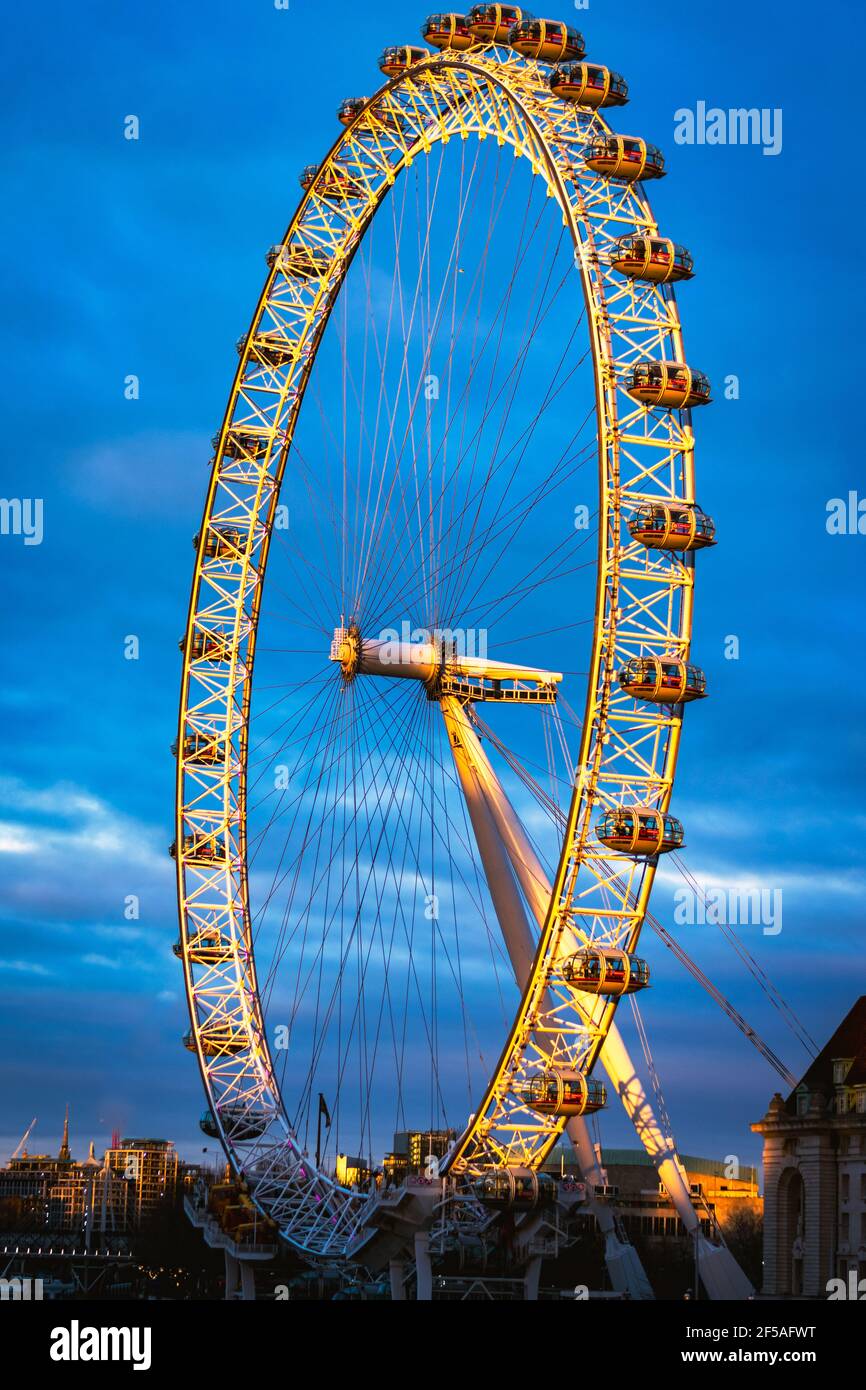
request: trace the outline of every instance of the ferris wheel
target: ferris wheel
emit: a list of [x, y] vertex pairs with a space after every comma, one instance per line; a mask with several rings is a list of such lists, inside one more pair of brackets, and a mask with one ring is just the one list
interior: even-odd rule
[[691, 1213], [691, 1199], [614, 1022], [619, 1001], [649, 984], [649, 968], [637, 950], [659, 857], [684, 843], [671, 802], [685, 704], [707, 695], [704, 674], [690, 662], [695, 552], [715, 543], [714, 527], [695, 497], [692, 410], [710, 401], [708, 380], [686, 360], [673, 284], [693, 276], [692, 256], [656, 226], [644, 185], [665, 175], [663, 154], [641, 137], [613, 133], [602, 112], [628, 103], [626, 80], [585, 55], [584, 38], [567, 24], [531, 18], [514, 5], [477, 5], [466, 15], [431, 15], [421, 30], [427, 45], [388, 48], [375, 95], [342, 103], [339, 135], [321, 163], [303, 169], [301, 200], [281, 241], [273, 247], [214, 449], [185, 634], [177, 759], [176, 854], [183, 965], [192, 1025], [185, 1044], [197, 1054], [208, 1101], [202, 1127], [219, 1139], [262, 1214], [307, 1258], [363, 1260], [380, 1191], [370, 1177], [396, 1134], [417, 1130], [449, 1136], [429, 1186], [483, 1205], [540, 1199], [544, 1163], [565, 1130], [588, 1178], [598, 1169], [587, 1119], [606, 1104], [605, 1070], [669, 1186]]

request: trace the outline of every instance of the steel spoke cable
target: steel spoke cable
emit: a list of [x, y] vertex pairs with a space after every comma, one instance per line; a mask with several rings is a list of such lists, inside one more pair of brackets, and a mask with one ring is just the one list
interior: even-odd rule
[[[464, 555], [452, 555], [440, 564], [440, 576], [443, 571], [447, 580], [460, 566], [483, 555], [485, 546], [502, 534], [511, 522], [502, 517], [499, 529], [491, 533], [486, 533], [475, 549]], [[523, 497], [513, 504], [508, 516], [519, 507], [523, 508], [516, 518], [518, 524], [527, 519], [539, 501], [553, 492], [554, 486], [548, 487], [552, 475], [548, 475], [534, 492]], [[392, 611], [398, 607], [401, 602], [411, 601], [418, 594], [405, 588], [391, 598]], [[583, 460], [574, 471], [578, 471], [587, 460]], [[374, 630], [382, 618], [371, 624]], [[588, 446], [594, 451], [595, 445]], [[499, 462], [504, 465], [504, 459]], [[467, 501], [466, 506], [471, 504]]]
[[[565, 381], [554, 392], [552, 389], [566, 356], [570, 349], [581, 320], [578, 320], [560, 358], [542, 403], [534, 413], [528, 425], [512, 447], [505, 455], [505, 459], [509, 458], [512, 452], [517, 451], [508, 484], [514, 480], [531, 444], [540, 421], [552, 402], [589, 355], [586, 351], [572, 369]], [[455, 608], [465, 602], [467, 606], [471, 607], [485, 580], [478, 583], [470, 599], [464, 600], [466, 585], [460, 586], [460, 577], [458, 577], [452, 602]], [[500, 498], [484, 531], [488, 533], [498, 520], [502, 505], [502, 498]], [[517, 378], [515, 390], [519, 389], [526, 360], [524, 356]], [[470, 539], [474, 533], [481, 511], [480, 503], [474, 520]], [[494, 461], [498, 452], [502, 437], [501, 432], [494, 451]], [[498, 559], [505, 552], [503, 548]], [[580, 429], [585, 428], [586, 420]], [[488, 570], [486, 579], [492, 571]]]
[[[343, 977], [347, 956], [352, 943], [351, 937], [348, 943], [341, 941], [341, 965], [337, 983], [332, 993], [332, 1000], [331, 1009], [333, 1009], [335, 996]], [[365, 883], [363, 893], [359, 892], [355, 895], [359, 905], [356, 909], [356, 920], [370, 881], [371, 872], [368, 872]], [[360, 846], [356, 843], [354, 861], [355, 866], [360, 862]], [[403, 800], [408, 793], [409, 789], [408, 780], [404, 778], [403, 787]], [[380, 830], [379, 835], [380, 840], [383, 832]], [[392, 804], [395, 799], [392, 794]], [[375, 853], [372, 860], [375, 862]], [[317, 1055], [321, 1048], [317, 1049]], [[385, 822], [383, 817], [383, 828]]]
[[[531, 349], [543, 324], [556, 302], [561, 285], [553, 288], [546, 306], [544, 293], [540, 297], [531, 326], [532, 308], [547, 260], [547, 245], [539, 261], [535, 292], [527, 303], [525, 320], [520, 341], [525, 344], [506, 380], [514, 379], [513, 387], [506, 401], [489, 461], [486, 476], [471, 524], [467, 545], [471, 545], [486, 498], [491, 480], [497, 474], [496, 460], [501, 448], [512, 403], [519, 397], [521, 384]], [[542, 411], [536, 411], [534, 417], [505, 455], [503, 461], [507, 460], [526, 436], [527, 446]], [[447, 608], [456, 611], [461, 591], [461, 575], [451, 585]], [[579, 318], [568, 339], [554, 373], [554, 381], [573, 342], [580, 320]], [[492, 365], [487, 397], [489, 401], [501, 346], [502, 333]], [[518, 454], [506, 487], [510, 488], [526, 448]], [[501, 496], [487, 529], [496, 522], [503, 503]], [[481, 440], [478, 436], [472, 467], [472, 477], [480, 450]], [[551, 226], [548, 230], [548, 244], [553, 231]], [[516, 272], [512, 272], [512, 287], [516, 280]], [[560, 230], [558, 245], [561, 245], [563, 234]], [[545, 293], [548, 288], [545, 280]]]
[[[364, 563], [361, 572], [358, 594], [353, 605], [356, 611], [360, 606], [360, 595], [364, 588], [371, 555], [381, 540], [381, 525], [378, 516], [388, 457], [394, 445], [396, 417], [396, 411], [391, 418], [383, 459], [382, 477], [371, 524]], [[403, 327], [404, 346], [398, 382], [405, 380], [408, 401], [410, 390], [408, 367], [408, 355], [418, 304], [423, 276], [423, 261], [415, 287], [408, 328], [402, 318], [403, 308], [402, 293], [399, 297]], [[387, 515], [409, 433], [417, 407], [423, 376], [423, 371], [415, 391], [409, 418], [409, 423], [404, 431], [399, 454], [395, 455], [394, 477], [384, 501], [383, 518]], [[429, 255], [431, 227], [428, 221], [424, 246], [424, 256]], [[434, 206], [438, 192], [442, 165], [440, 160], [434, 196]], [[395, 258], [395, 270], [400, 284], [400, 259], [398, 254]], [[444, 296], [444, 290], [440, 297], [440, 307]], [[425, 355], [425, 370], [427, 364]]]
[[[489, 242], [485, 246], [484, 253], [482, 257], [480, 269], [483, 270], [486, 266], [487, 258], [489, 251]], [[447, 367], [450, 374], [453, 364], [453, 357], [454, 349], [452, 341], [452, 346], [448, 356]], [[437, 449], [437, 453], [433, 461], [435, 464], [435, 459], [443, 447], [444, 441], [447, 438], [450, 427], [450, 421], [442, 440]], [[469, 309], [471, 303], [473, 290], [471, 290], [461, 322], [461, 328]], [[391, 522], [392, 534], [392, 540], [396, 535], [396, 526], [393, 518]], [[468, 379], [464, 386], [463, 395], [468, 395], [470, 381]], [[359, 584], [358, 597], [358, 607], [360, 610], [361, 605], [360, 594], [360, 586]], [[478, 277], [478, 270], [476, 270], [476, 275], [473, 280], [473, 289]], [[479, 300], [478, 314], [480, 314], [480, 298]], [[382, 374], [384, 377], [384, 368], [382, 368]], [[456, 257], [454, 259], [456, 265]]]
[[[690, 957], [686, 951], [652, 913], [647, 912], [645, 920], [659, 938], [685, 967], [696, 981], [706, 990], [723, 1011], [787, 1083], [793, 1087], [797, 1080], [785, 1065]], [[567, 817], [529, 774], [525, 774], [521, 779], [545, 811], [564, 828]], [[509, 750], [498, 740], [499, 750], [508, 761], [510, 757]], [[510, 764], [520, 775], [520, 766], [516, 761]], [[587, 862], [599, 865], [600, 861], [590, 856]], [[495, 735], [485, 727], [485, 732], [495, 741]]]
[[[376, 590], [374, 589], [366, 599], [363, 590], [359, 591], [358, 602], [358, 610], [363, 611], [364, 607], [369, 603], [370, 607], [376, 601], [375, 596]], [[464, 388], [463, 396], [468, 400], [468, 396], [477, 363], [473, 362], [471, 365]], [[417, 407], [418, 399], [418, 390], [413, 403], [410, 419], [414, 416], [414, 412]], [[495, 318], [487, 337], [485, 341], [485, 347], [488, 340], [492, 333], [498, 318], [498, 312], [496, 320]], [[404, 431], [404, 439], [400, 457], [402, 460], [402, 452], [405, 447], [406, 436]], [[395, 476], [391, 491], [393, 492], [393, 488], [396, 483], [398, 474], [395, 470]], [[392, 520], [392, 532], [394, 532], [396, 527], [396, 522]], [[508, 299], [507, 293], [502, 303], [507, 303]], [[408, 483], [404, 485], [403, 494], [405, 497], [405, 491]], [[504, 320], [500, 332], [500, 336], [504, 329]], [[453, 355], [453, 349], [449, 357]], [[382, 538], [377, 538], [377, 541]], [[539, 221], [541, 220], [539, 215]]]
[[[717, 925], [775, 1008], [780, 1012], [790, 1030], [806, 1050], [817, 1056], [820, 1050], [819, 1046], [807, 1031], [792, 1008], [786, 1001], [729, 923], [718, 922]], [[707, 908], [705, 893], [678, 853], [673, 853], [671, 858], [698, 900]]]
[[[522, 349], [518, 359], [520, 364], [516, 377], [515, 389], [505, 401], [505, 406], [496, 436], [496, 441], [470, 530], [470, 544], [475, 525], [486, 495], [496, 457], [505, 429], [510, 402], [516, 396], [523, 370], [542, 316], [543, 300], [536, 312], [532, 333], [527, 331], [546, 259], [547, 246], [553, 233], [552, 219], [545, 219], [547, 235], [545, 247], [540, 257], [533, 294], [528, 297], [523, 332], [521, 336]], [[491, 398], [502, 349], [508, 317], [518, 276], [516, 267], [512, 267], [504, 303], [504, 312], [493, 352], [490, 356], [490, 372], [481, 416], [485, 422], [492, 410]], [[480, 454], [483, 435], [479, 429], [474, 436], [475, 443], [467, 486], [471, 488]], [[523, 246], [535, 187], [530, 181], [526, 205], [521, 226], [519, 247]], [[454, 587], [450, 584], [443, 594], [442, 607], [446, 614], [457, 610], [451, 598]], [[529, 241], [530, 246], [544, 215], [544, 208], [540, 207]], [[515, 263], [519, 267], [526, 261], [527, 256], [519, 251]], [[462, 520], [457, 535], [456, 550], [461, 550]], [[470, 385], [475, 373], [476, 363], [472, 363]], [[515, 371], [513, 366], [506, 379], [507, 383]], [[501, 394], [501, 390], [493, 399], [495, 404]]]
[[[523, 509], [516, 514], [518, 522], [527, 518], [531, 513], [533, 507], [541, 500], [553, 491], [554, 486], [558, 486], [565, 482], [570, 474], [551, 487], [551, 481], [556, 475], [562, 465], [572, 462], [567, 456], [571, 441], [570, 442], [546, 478], [539, 483], [534, 490], [517, 500], [506, 513], [501, 525], [496, 531], [492, 530], [493, 522], [485, 534], [484, 545], [491, 539], [504, 533], [507, 528], [507, 518], [519, 508]], [[449, 578], [460, 565], [464, 565], [471, 558], [483, 552], [483, 544], [478, 546], [477, 550], [472, 550], [468, 541], [462, 555], [458, 554], [447, 561]], [[466, 498], [457, 517], [453, 517], [446, 534], [450, 534], [451, 530], [460, 522], [473, 503], [480, 501], [482, 483], [477, 494]], [[519, 442], [519, 439], [506, 453], [492, 469], [494, 474], [504, 467]], [[593, 442], [585, 447], [585, 456], [571, 472], [576, 472], [584, 465], [590, 454], [595, 452], [595, 444]], [[520, 361], [516, 361], [512, 370], [517, 370]], [[463, 458], [462, 454], [458, 462], [458, 467]], [[478, 432], [483, 428], [483, 420]], [[493, 413], [491, 407], [489, 413]]]

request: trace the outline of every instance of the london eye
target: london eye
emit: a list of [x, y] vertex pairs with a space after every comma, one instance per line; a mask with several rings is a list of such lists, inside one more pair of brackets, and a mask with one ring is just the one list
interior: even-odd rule
[[[600, 1179], [589, 1118], [619, 1098], [681, 1213], [697, 1224], [685, 1176], [616, 1027], [618, 1005], [651, 983], [641, 938], [659, 860], [685, 843], [673, 790], [685, 709], [709, 693], [691, 651], [697, 553], [715, 544], [715, 528], [695, 488], [693, 412], [710, 402], [710, 383], [686, 353], [675, 287], [695, 274], [694, 258], [654, 216], [645, 189], [665, 174], [664, 154], [642, 135], [614, 131], [630, 92], [570, 25], [483, 3], [464, 15], [432, 14], [418, 43], [388, 48], [366, 83], [375, 93], [342, 102], [331, 149], [301, 172], [301, 198], [281, 239], [268, 250], [265, 283], [245, 333], [211, 463], [185, 635], [177, 753], [176, 854], [182, 960], [191, 1019], [186, 1044], [197, 1057], [207, 1098], [203, 1128], [218, 1138], [261, 1215], [307, 1259], [373, 1266], [390, 1257], [378, 1212], [399, 1193], [428, 1250], [506, 1206], [525, 1211], [558, 1199], [542, 1166], [564, 1134], [590, 1187]], [[421, 1184], [383, 1189], [369, 1178], [391, 1135], [417, 1118], [453, 1138]], [[642, 1271], [603, 1201], [595, 1205], [615, 1281], [639, 1292]], [[706, 1287], [744, 1290], [725, 1248], [708, 1241], [702, 1259]]]

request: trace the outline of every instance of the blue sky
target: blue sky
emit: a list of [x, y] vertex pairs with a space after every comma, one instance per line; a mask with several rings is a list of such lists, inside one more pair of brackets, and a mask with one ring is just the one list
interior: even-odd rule
[[[280, 236], [297, 199], [297, 170], [331, 145], [339, 100], [376, 89], [378, 53], [387, 42], [414, 41], [424, 13], [396, 4], [331, 5], [333, 42], [320, 4], [216, 3], [87, 8], [50, 4], [10, 19], [4, 64], [7, 252], [2, 267], [7, 361], [2, 495], [43, 497], [46, 533], [40, 547], [2, 536], [7, 671], [0, 693], [5, 740], [0, 803], [0, 1157], [38, 1114], [34, 1145], [56, 1146], [64, 1101], [72, 1102], [74, 1147], [118, 1130], [166, 1134], [194, 1154], [202, 1095], [193, 1061], [177, 1043], [186, 1023], [178, 969], [169, 947], [177, 932], [170, 860], [177, 658], [210, 447], [243, 333], [263, 276], [263, 251]], [[863, 588], [865, 537], [827, 535], [827, 501], [866, 486], [857, 429], [861, 354], [852, 307], [859, 211], [851, 185], [847, 132], [857, 128], [852, 83], [837, 85], [830, 119], [816, 120], [813, 8], [785, 6], [785, 22], [751, 4], [666, 10], [595, 0], [572, 17], [588, 38], [588, 54], [626, 74], [633, 101], [613, 124], [657, 141], [668, 156], [669, 177], [651, 194], [660, 223], [696, 254], [700, 276], [680, 293], [689, 358], [716, 382], [736, 374], [741, 393], [698, 416], [700, 499], [718, 524], [721, 546], [700, 560], [695, 656], [709, 673], [713, 698], [688, 717], [675, 807], [688, 827], [688, 864], [704, 883], [754, 883], [784, 890], [784, 930], [775, 937], [744, 927], [747, 944], [820, 1042], [863, 990]], [[762, 1115], [776, 1078], [653, 938], [646, 938], [656, 987], [642, 1008], [682, 1150], [756, 1159], [748, 1123]], [[753, 147], [676, 146], [673, 136], [676, 109], [697, 105], [782, 109], [783, 150], [774, 158]], [[807, 1059], [711, 927], [682, 928], [682, 943], [797, 1073]], [[823, 53], [850, 52], [863, 18], [837, 3], [822, 11]], [[629, 1142], [619, 1115], [603, 1129], [612, 1144]], [[662, 882], [653, 909], [669, 921], [671, 889]], [[123, 921], [126, 895], [141, 897], [141, 920]], [[124, 400], [124, 377], [140, 377], [140, 400]], [[123, 660], [126, 635], [140, 638], [140, 660]], [[123, 139], [128, 114], [140, 117], [140, 140]], [[724, 659], [727, 636], [740, 638], [739, 660]]]

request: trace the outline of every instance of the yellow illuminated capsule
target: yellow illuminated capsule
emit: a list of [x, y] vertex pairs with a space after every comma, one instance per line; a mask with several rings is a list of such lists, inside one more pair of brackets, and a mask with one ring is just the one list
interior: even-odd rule
[[[237, 559], [245, 544], [248, 533], [230, 525], [213, 525], [208, 528], [202, 549], [206, 558]], [[201, 542], [201, 535], [197, 534], [193, 541], [194, 548], [199, 549]]]
[[524, 57], [554, 63], [567, 59], [581, 59], [585, 53], [584, 39], [579, 32], [559, 21], [525, 18], [514, 25], [509, 33], [508, 40], [511, 46]]
[[[206, 928], [188, 941], [187, 950], [190, 961], [199, 964], [218, 964], [232, 959], [233, 951], [231, 939], [221, 937], [217, 928]], [[173, 945], [173, 953], [178, 959], [183, 959], [183, 944], [179, 941]]]
[[646, 961], [623, 951], [611, 948], [587, 947], [569, 957], [562, 963], [561, 974], [568, 984], [582, 992], [596, 995], [617, 996], [633, 993], [649, 985], [649, 967]]
[[296, 340], [290, 340], [273, 331], [251, 336], [245, 335], [237, 342], [236, 347], [239, 357], [243, 355], [249, 341], [250, 347], [248, 360], [261, 366], [274, 367], [283, 366], [297, 359], [298, 351], [298, 344]]
[[342, 166], [331, 164], [326, 165], [320, 177], [320, 166], [312, 164], [305, 167], [300, 176], [301, 187], [308, 193], [314, 184], [320, 196], [334, 200], [345, 200], [363, 196], [364, 191], [362, 186], [352, 179]]
[[649, 502], [638, 505], [628, 522], [629, 531], [633, 539], [650, 548], [666, 551], [683, 552], [702, 549], [716, 544], [714, 520], [697, 506], [660, 502]]
[[629, 855], [655, 855], [669, 852], [681, 848], [684, 842], [683, 827], [677, 819], [654, 808], [645, 806], [619, 807], [606, 811], [596, 823], [595, 830], [599, 841], [609, 849]]
[[508, 42], [511, 30], [523, 19], [528, 19], [532, 17], [527, 11], [518, 6], [506, 4], [477, 4], [472, 7], [467, 16], [467, 24], [473, 36], [485, 43], [493, 42], [503, 44]]
[[[200, 1034], [203, 1055], [210, 1057], [222, 1055], [235, 1055], [246, 1050], [248, 1045], [246, 1031], [242, 1028], [236, 1028], [230, 1024], [208, 1025]], [[184, 1046], [191, 1051], [196, 1051], [195, 1035], [190, 1031], [183, 1038]]]
[[367, 98], [347, 98], [341, 104], [337, 112], [337, 117], [341, 124], [345, 126], [351, 125], [364, 109], [367, 103]]
[[[183, 835], [183, 854], [189, 863], [205, 867], [226, 862], [227, 858], [225, 840], [218, 833], [193, 832]], [[175, 841], [170, 848], [170, 856], [177, 859], [177, 845]]]
[[625, 383], [626, 390], [633, 399], [648, 407], [659, 406], [674, 409], [690, 408], [711, 403], [711, 389], [708, 377], [680, 362], [651, 361], [638, 362], [633, 367]]
[[534, 1077], [519, 1092], [521, 1100], [530, 1108], [541, 1114], [573, 1117], [598, 1111], [606, 1106], [606, 1092], [603, 1084], [576, 1071], [554, 1071], [550, 1070]]
[[386, 48], [379, 59], [379, 69], [389, 78], [399, 77], [413, 66], [431, 56], [430, 51], [419, 46], [403, 45]]
[[563, 100], [594, 108], [626, 105], [628, 101], [628, 85], [623, 77], [603, 66], [579, 62], [572, 62], [558, 65], [549, 76], [549, 84], [553, 94]]
[[[231, 639], [222, 633], [206, 632], [197, 628], [192, 639], [190, 653], [190, 659], [194, 661], [222, 662], [230, 660], [232, 647]], [[180, 649], [184, 650], [184, 642], [180, 641]]]
[[478, 41], [470, 30], [465, 16], [453, 13], [438, 13], [428, 17], [421, 29], [422, 38], [439, 50], [465, 51], [477, 46]]
[[323, 278], [328, 273], [331, 263], [331, 259], [327, 252], [320, 248], [310, 248], [300, 244], [280, 244], [271, 247], [266, 256], [267, 263], [271, 269], [276, 265], [282, 273], [288, 277], [304, 281], [316, 278]]
[[694, 261], [689, 251], [666, 238], [641, 234], [631, 234], [619, 239], [611, 253], [611, 263], [614, 269], [629, 278], [655, 283], [677, 282], [690, 279], [694, 273]]
[[707, 694], [705, 674], [698, 667], [679, 660], [656, 656], [631, 658], [618, 673], [618, 682], [624, 691], [635, 698], [659, 704], [685, 703], [704, 698]]
[[617, 181], [631, 182], [664, 177], [664, 158], [656, 146], [648, 144], [642, 138], [620, 135], [607, 132], [595, 136], [588, 144], [584, 151], [584, 158], [588, 167], [598, 174]]
[[[206, 766], [214, 766], [224, 763], [225, 759], [226, 743], [224, 739], [203, 733], [199, 731], [194, 731], [186, 736], [183, 741], [183, 761]], [[177, 744], [173, 744], [172, 751], [177, 755]]]
[[[271, 436], [268, 432], [251, 429], [237, 429], [232, 427], [226, 434], [223, 444], [223, 457], [230, 460], [245, 461], [256, 460], [264, 457], [271, 441]], [[219, 450], [220, 434], [212, 437], [212, 444], [215, 450]]]
[[357, 121], [362, 128], [372, 128], [378, 124], [391, 131], [402, 129], [403, 117], [392, 110], [385, 110], [380, 102], [374, 110], [368, 110], [369, 102], [367, 98], [346, 98], [337, 110], [337, 118], [343, 126], [348, 127]]

